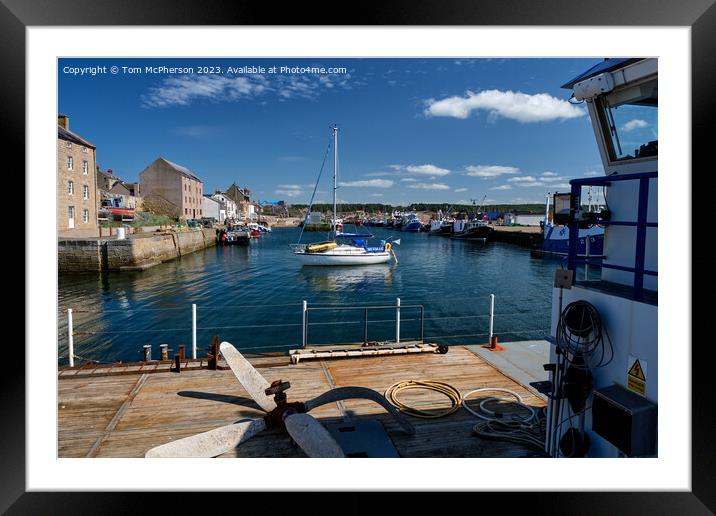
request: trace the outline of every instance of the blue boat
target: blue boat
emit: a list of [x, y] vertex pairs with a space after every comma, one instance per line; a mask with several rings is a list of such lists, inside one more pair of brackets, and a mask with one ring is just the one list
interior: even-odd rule
[[400, 230], [408, 232], [420, 232], [422, 228], [422, 223], [415, 214], [409, 214], [404, 220], [403, 226]]

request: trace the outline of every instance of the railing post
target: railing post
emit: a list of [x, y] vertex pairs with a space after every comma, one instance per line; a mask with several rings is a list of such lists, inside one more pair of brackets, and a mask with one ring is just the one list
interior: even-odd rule
[[308, 308], [307, 301], [303, 299], [302, 306], [302, 347], [305, 349], [307, 346], [307, 312]]
[[74, 367], [74, 356], [73, 333], [73, 312], [71, 308], [67, 308], [68, 326], [68, 351], [69, 363], [70, 367]]
[[367, 306], [364, 310], [364, 344], [368, 344], [368, 309]]
[[192, 304], [192, 358], [195, 359], [197, 358], [197, 319], [196, 304]]
[[590, 243], [590, 236], [588, 233], [585, 237], [585, 275], [584, 280], [588, 282], [589, 276], [589, 265]]
[[400, 344], [400, 310], [401, 302], [400, 298], [396, 298], [396, 343]]
[[490, 298], [489, 321], [489, 337], [488, 342], [491, 343], [492, 341], [494, 325], [494, 307], [495, 295], [490, 293]]

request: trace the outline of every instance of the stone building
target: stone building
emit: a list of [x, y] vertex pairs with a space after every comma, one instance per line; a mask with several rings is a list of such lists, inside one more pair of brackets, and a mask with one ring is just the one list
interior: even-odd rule
[[113, 173], [112, 169], [108, 169], [105, 173], [99, 170], [96, 171], [99, 208], [110, 206], [115, 208], [136, 209], [141, 208], [141, 200], [139, 194], [139, 183], [131, 183], [123, 181]]
[[93, 229], [98, 227], [97, 215], [96, 166], [96, 146], [69, 130], [69, 119], [66, 115], [58, 114], [57, 165], [57, 219], [58, 231]]
[[139, 175], [142, 195], [145, 207], [155, 198], [176, 208], [175, 212], [178, 217], [185, 219], [197, 219], [203, 217], [203, 182], [192, 172], [184, 167], [160, 157], [142, 171]]
[[251, 208], [252, 204], [250, 200], [251, 191], [247, 188], [242, 188], [233, 183], [227, 190], [225, 194], [226, 196], [236, 203], [237, 209], [237, 218], [245, 219], [252, 219], [251, 214], [254, 209]]

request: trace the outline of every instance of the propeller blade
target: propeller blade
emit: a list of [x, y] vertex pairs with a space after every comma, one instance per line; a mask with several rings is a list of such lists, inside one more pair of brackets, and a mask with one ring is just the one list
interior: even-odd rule
[[145, 458], [206, 458], [215, 457], [232, 449], [266, 428], [266, 424], [263, 418], [239, 422], [194, 435], [152, 448], [146, 452]]
[[346, 456], [338, 444], [325, 427], [322, 426], [316, 419], [309, 415], [304, 413], [296, 413], [288, 416], [284, 421], [287, 430], [289, 434], [298, 445], [309, 457], [316, 458], [343, 458]]
[[404, 432], [411, 435], [415, 433], [415, 429], [412, 425], [384, 396], [373, 390], [365, 387], [350, 386], [348, 387], [341, 387], [332, 389], [304, 403], [305, 410], [307, 412], [319, 406], [342, 400], [351, 399], [367, 399], [379, 404], [391, 415], [402, 428]]
[[220, 345], [221, 354], [223, 355], [231, 369], [243, 387], [260, 407], [268, 413], [277, 406], [272, 397], [266, 395], [265, 391], [270, 385], [268, 381], [253, 367], [233, 345], [227, 342], [222, 342]]

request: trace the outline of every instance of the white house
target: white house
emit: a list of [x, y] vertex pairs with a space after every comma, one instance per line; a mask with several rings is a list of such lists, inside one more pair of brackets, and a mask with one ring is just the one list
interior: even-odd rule
[[203, 208], [203, 217], [211, 218], [212, 217], [216, 219], [219, 223], [223, 223], [226, 217], [226, 210], [224, 205], [218, 201], [214, 199], [209, 195], [207, 194], [203, 196], [202, 210]]
[[[225, 212], [224, 219], [228, 218], [231, 219], [238, 219], [238, 208], [236, 202], [234, 201], [223, 192], [217, 192], [209, 197], [218, 202], [222, 205]], [[223, 219], [219, 222], [223, 223]]]

